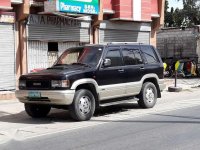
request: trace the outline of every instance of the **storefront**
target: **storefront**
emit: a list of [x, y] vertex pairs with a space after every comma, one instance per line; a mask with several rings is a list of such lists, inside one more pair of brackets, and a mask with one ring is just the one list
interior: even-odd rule
[[90, 43], [90, 22], [88, 21], [83, 21], [73, 18], [61, 16], [39, 15], [30, 15], [28, 19], [27, 26], [27, 33], [28, 43], [27, 54], [28, 68], [28, 72], [36, 68], [46, 68], [52, 65], [59, 55], [65, 50], [70, 47], [87, 44]]
[[16, 62], [15, 49], [15, 14], [12, 12], [0, 12], [0, 54], [0, 91], [10, 90], [14, 90], [15, 89], [16, 81], [16, 75], [15, 66]]
[[104, 22], [100, 24], [99, 31], [99, 43], [119, 42], [138, 42], [150, 44], [150, 41], [151, 23], [141, 23], [133, 22], [115, 21], [104, 21]]

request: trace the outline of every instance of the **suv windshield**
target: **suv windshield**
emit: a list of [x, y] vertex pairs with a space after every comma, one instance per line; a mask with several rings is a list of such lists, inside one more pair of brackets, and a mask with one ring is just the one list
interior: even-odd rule
[[72, 64], [82, 65], [93, 66], [97, 65], [100, 59], [102, 52], [103, 48], [102, 46], [96, 47], [89, 46], [87, 47], [83, 47], [71, 48], [65, 51], [59, 58], [55, 65], [68, 65]]

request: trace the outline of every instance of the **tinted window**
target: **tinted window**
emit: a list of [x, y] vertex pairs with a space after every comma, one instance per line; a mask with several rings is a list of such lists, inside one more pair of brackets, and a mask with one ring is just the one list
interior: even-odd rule
[[120, 53], [120, 50], [118, 49], [111, 49], [113, 50], [109, 50], [107, 53], [106, 58], [110, 59], [111, 61], [111, 66], [122, 66], [122, 61]]
[[65, 65], [80, 63], [91, 65], [97, 65], [97, 64], [99, 61], [102, 53], [103, 47], [80, 47], [76, 48], [71, 48], [67, 50], [61, 55], [56, 64], [57, 65], [62, 65], [67, 64]]
[[135, 49], [123, 49], [122, 54], [123, 52], [123, 57], [125, 65], [131, 65], [142, 64], [142, 60], [139, 50]]
[[148, 64], [154, 64], [158, 62], [159, 62], [154, 50], [155, 49], [151, 49], [153, 48], [149, 46], [141, 46], [141, 49], [145, 57]]
[[135, 57], [137, 64], [142, 64], [143, 63], [140, 52], [139, 50], [136, 50], [134, 51]]

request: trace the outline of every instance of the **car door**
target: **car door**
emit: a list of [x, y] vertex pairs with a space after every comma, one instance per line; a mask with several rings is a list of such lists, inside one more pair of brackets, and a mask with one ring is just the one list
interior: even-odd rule
[[125, 68], [124, 66], [124, 70], [126, 73], [126, 81], [125, 79], [126, 85], [125, 90], [127, 95], [134, 95], [139, 93], [141, 89], [141, 80], [144, 74], [144, 65], [140, 50], [138, 45], [133, 45], [135, 46], [126, 46], [122, 48], [122, 52]]
[[102, 61], [109, 59], [111, 62], [112, 63], [108, 66], [104, 66], [104, 65], [103, 61], [100, 67], [98, 72], [97, 70], [96, 79], [96, 80], [99, 86], [99, 92], [100, 100], [104, 100], [114, 98], [120, 97], [124, 96], [125, 92], [125, 82], [124, 84], [125, 79], [125, 75], [123, 63], [121, 53], [119, 45], [118, 47], [109, 47], [106, 52], [104, 56]]

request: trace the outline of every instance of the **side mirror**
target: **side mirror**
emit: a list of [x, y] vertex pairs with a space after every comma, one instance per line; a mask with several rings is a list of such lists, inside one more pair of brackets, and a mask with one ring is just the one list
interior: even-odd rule
[[103, 63], [104, 68], [105, 67], [107, 67], [111, 66], [111, 59], [106, 58]]

